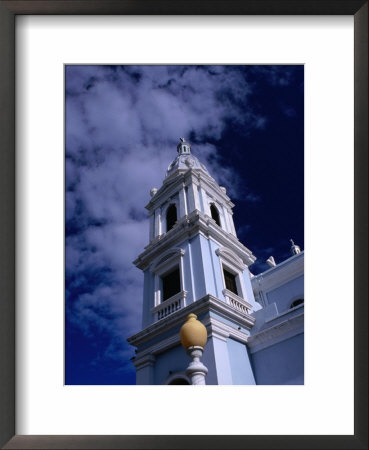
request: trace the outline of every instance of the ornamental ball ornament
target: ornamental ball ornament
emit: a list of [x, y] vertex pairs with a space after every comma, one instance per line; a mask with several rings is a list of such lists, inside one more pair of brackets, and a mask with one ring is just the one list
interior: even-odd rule
[[190, 347], [198, 346], [203, 348], [206, 344], [207, 340], [207, 331], [205, 326], [201, 322], [197, 320], [197, 316], [191, 313], [187, 316], [187, 320], [181, 328], [180, 333], [180, 338], [182, 346], [186, 349]]

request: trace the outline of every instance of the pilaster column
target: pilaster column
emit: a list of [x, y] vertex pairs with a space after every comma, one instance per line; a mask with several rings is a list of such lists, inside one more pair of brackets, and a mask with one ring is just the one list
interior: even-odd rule
[[231, 227], [232, 233], [237, 237], [236, 229], [235, 228], [233, 218], [233, 214], [231, 211], [229, 214], [229, 219]]
[[185, 188], [183, 185], [179, 192], [179, 218], [181, 218], [189, 213], [187, 213], [186, 197]]
[[224, 223], [225, 228], [228, 233], [232, 233], [232, 229], [230, 224], [230, 220], [228, 211], [226, 207], [222, 206], [223, 213]]
[[203, 187], [201, 186], [199, 186], [199, 194], [201, 198], [203, 206], [203, 213], [209, 215], [207, 216], [211, 217], [211, 214], [209, 204], [207, 200], [206, 193]]
[[156, 359], [154, 355], [149, 354], [142, 356], [137, 355], [133, 363], [136, 368], [136, 385], [154, 385], [154, 371], [155, 363]]
[[189, 199], [189, 209], [188, 213], [190, 213], [196, 209], [200, 211], [201, 208], [200, 208], [198, 192], [197, 186], [193, 183], [191, 183], [188, 188], [188, 192], [189, 196], [188, 201]]
[[160, 235], [161, 233], [161, 208], [157, 208], [155, 211], [155, 236]]

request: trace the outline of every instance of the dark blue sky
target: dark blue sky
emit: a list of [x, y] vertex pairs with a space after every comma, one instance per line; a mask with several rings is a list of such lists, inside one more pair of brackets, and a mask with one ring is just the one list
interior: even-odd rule
[[148, 224], [145, 207], [151, 187], [160, 187], [168, 165], [175, 158], [178, 139], [183, 136], [191, 143], [193, 152], [208, 168], [213, 177], [225, 187], [235, 205], [234, 219], [239, 238], [259, 259], [250, 269], [255, 274], [267, 269], [265, 261], [272, 254], [278, 264], [289, 256], [290, 238], [304, 248], [304, 66], [77, 66], [66, 66], [66, 289], [65, 384], [135, 384], [134, 365], [129, 361], [135, 351], [126, 342], [126, 338], [140, 330], [143, 279], [141, 272], [131, 264], [148, 242]]

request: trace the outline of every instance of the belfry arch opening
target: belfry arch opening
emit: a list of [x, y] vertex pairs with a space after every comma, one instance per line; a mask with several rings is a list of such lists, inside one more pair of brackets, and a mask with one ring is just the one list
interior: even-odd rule
[[217, 207], [216, 207], [213, 202], [210, 206], [210, 210], [212, 219], [215, 221], [218, 226], [221, 226], [219, 214]]
[[166, 217], [167, 232], [174, 227], [175, 224], [177, 220], [177, 209], [175, 204], [171, 204], [168, 208], [167, 210]]

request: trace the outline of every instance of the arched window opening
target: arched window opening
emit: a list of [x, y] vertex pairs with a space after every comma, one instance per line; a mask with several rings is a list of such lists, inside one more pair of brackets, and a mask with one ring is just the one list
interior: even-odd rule
[[164, 301], [170, 298], [181, 291], [180, 284], [180, 278], [179, 267], [176, 267], [173, 271], [166, 275], [162, 277], [163, 295], [163, 301]]
[[299, 299], [295, 300], [290, 306], [290, 310], [291, 309], [299, 305], [304, 303], [304, 299]]
[[175, 205], [173, 204], [171, 204], [168, 208], [166, 216], [167, 231], [168, 231], [173, 228], [177, 220], [177, 210]]
[[182, 378], [176, 378], [172, 380], [169, 384], [170, 385], [189, 385], [189, 383], [186, 379]]
[[220, 221], [219, 214], [218, 210], [214, 204], [211, 204], [210, 207], [211, 216], [214, 221], [215, 221], [218, 226], [221, 226]]

